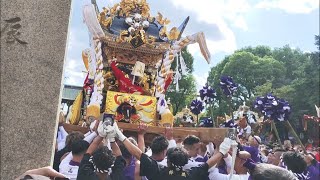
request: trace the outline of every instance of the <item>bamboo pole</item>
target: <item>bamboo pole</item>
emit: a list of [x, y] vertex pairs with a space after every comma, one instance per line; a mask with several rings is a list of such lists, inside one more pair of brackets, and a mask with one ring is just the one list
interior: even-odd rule
[[216, 128], [219, 128], [219, 120], [217, 116], [216, 120], [216, 124], [217, 122]]
[[215, 125], [213, 117], [213, 104], [212, 102], [209, 106], [210, 112], [210, 116], [213, 123], [213, 127], [217, 127], [217, 125]]
[[289, 128], [291, 132], [294, 136], [295, 138], [303, 149], [306, 154], [306, 151], [305, 147], [302, 143], [299, 137], [296, 133], [291, 124], [289, 121], [286, 121], [286, 123]]
[[232, 95], [229, 99], [229, 111], [231, 119], [233, 119], [233, 115], [232, 106]]
[[197, 127], [199, 124], [199, 116], [198, 118], [199, 114], [197, 114]]
[[283, 146], [280, 138], [276, 127], [274, 122], [272, 119], [271, 124], [272, 128], [274, 131], [276, 135], [276, 137], [280, 145], [281, 149], [285, 149], [284, 148]]

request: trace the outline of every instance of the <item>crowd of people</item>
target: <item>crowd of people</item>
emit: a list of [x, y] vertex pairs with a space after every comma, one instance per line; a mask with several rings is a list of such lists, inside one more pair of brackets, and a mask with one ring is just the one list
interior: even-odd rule
[[[225, 180], [234, 179], [245, 180], [249, 179], [254, 180], [293, 180], [297, 179], [302, 180], [306, 179], [313, 180], [318, 180], [320, 171], [319, 156], [319, 149], [314, 151], [305, 152], [302, 148], [296, 145], [292, 146], [290, 142], [285, 143], [285, 148], [279, 148], [278, 146], [270, 147], [263, 144], [260, 137], [252, 135], [238, 137], [235, 139], [227, 137], [223, 139], [210, 142], [202, 142], [200, 138], [193, 135], [189, 135], [183, 139], [174, 139], [174, 128], [166, 128], [164, 134], [155, 137], [152, 141], [150, 145], [146, 146], [145, 139], [145, 135], [148, 127], [140, 123], [137, 137], [126, 137], [123, 132], [118, 126], [116, 122], [112, 125], [105, 125], [101, 120], [96, 120], [91, 124], [89, 133], [84, 134], [78, 131], [75, 131], [67, 133], [63, 126], [63, 122], [59, 124], [53, 168], [47, 167], [28, 171], [21, 176], [20, 179], [37, 179], [40, 175], [44, 178], [79, 180], [104, 180], [108, 179], [117, 180], [178, 180], [182, 179], [207, 180]], [[233, 159], [232, 154], [236, 154]]]

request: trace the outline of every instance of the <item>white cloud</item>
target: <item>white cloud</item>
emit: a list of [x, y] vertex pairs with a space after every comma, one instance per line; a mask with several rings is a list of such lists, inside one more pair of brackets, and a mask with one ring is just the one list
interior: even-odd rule
[[[220, 0], [199, 0], [195, 1], [187, 0], [170, 0], [175, 6], [181, 8], [195, 14], [197, 21], [208, 24], [215, 25], [218, 27], [223, 36], [221, 40], [207, 40], [207, 44], [209, 49], [211, 53], [219, 53], [217, 52], [231, 53], [237, 48], [235, 35], [231, 29], [231, 26], [247, 31], [249, 29], [245, 20], [244, 15], [250, 10], [250, 6], [247, 0], [228, 1]], [[192, 55], [195, 55], [199, 53], [199, 48], [195, 45], [189, 45], [189, 50]], [[206, 31], [210, 31], [209, 29]]]
[[248, 27], [246, 22], [244, 18], [245, 17], [240, 16], [238, 18], [237, 16], [234, 20], [233, 26], [234, 24], [234, 26], [239, 28], [245, 31], [248, 31]]
[[194, 73], [193, 72], [194, 79], [195, 77], [196, 84], [197, 92], [201, 89], [202, 89], [205, 84], [206, 84], [208, 75], [208, 72], [207, 72], [205, 73], [204, 73], [201, 75]]
[[74, 70], [75, 69], [77, 64], [79, 64], [79, 63], [75, 61], [77, 60], [72, 59], [68, 59], [65, 66], [67, 70]]
[[77, 82], [76, 78], [72, 77], [68, 77], [66, 78], [65, 79], [65, 83], [63, 84], [72, 85], [78, 85]]
[[[223, 0], [201, 0], [193, 1], [187, 0], [189, 1], [183, 0], [171, 0], [173, 4], [177, 7], [190, 11], [196, 14], [198, 17], [197, 16], [198, 21], [201, 21], [210, 24], [216, 24], [220, 27], [222, 25], [226, 24], [225, 20], [226, 21], [230, 22], [232, 24], [237, 17], [239, 19], [243, 22], [241, 23], [246, 25], [243, 15], [249, 11], [250, 10], [250, 6], [247, 0], [236, 0], [238, 1], [230, 0], [227, 1]], [[238, 27], [247, 29], [247, 26], [236, 26]]]
[[[214, 40], [216, 41], [206, 39], [208, 49], [211, 54], [211, 61], [212, 61], [215, 54], [215, 53], [220, 52], [224, 52], [230, 54], [234, 52], [237, 48], [235, 37], [231, 30], [228, 32], [229, 31], [224, 32], [229, 35], [228, 36], [226, 39], [218, 40]], [[188, 50], [193, 57], [199, 56], [202, 58], [203, 58], [202, 53], [201, 55], [200, 49], [198, 44], [190, 44], [192, 45], [188, 45]]]
[[319, 0], [264, 0], [264, 1], [257, 3], [255, 7], [257, 8], [268, 9], [280, 9], [288, 13], [297, 13], [306, 14], [311, 12], [319, 8]]

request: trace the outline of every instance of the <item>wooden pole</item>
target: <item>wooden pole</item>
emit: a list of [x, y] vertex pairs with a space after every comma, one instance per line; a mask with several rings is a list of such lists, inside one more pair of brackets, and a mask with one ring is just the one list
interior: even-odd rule
[[217, 116], [216, 119], [216, 128], [219, 128], [219, 121]]
[[280, 138], [276, 127], [274, 122], [272, 119], [271, 124], [272, 128], [274, 131], [276, 135], [276, 137], [280, 145], [281, 149], [284, 149]]
[[[186, 136], [190, 135], [194, 135], [198, 137], [204, 142], [214, 142], [218, 147], [222, 141], [220, 142], [221, 138], [223, 141], [224, 137], [227, 137], [228, 132], [228, 128], [212, 128], [192, 127], [173, 127], [173, 134], [174, 138], [180, 138], [184, 139]], [[137, 124], [136, 124], [117, 122], [119, 128], [123, 129], [125, 131], [137, 132], [139, 129]], [[165, 131], [165, 127], [149, 126], [146, 130], [147, 133], [158, 134], [163, 134]]]
[[211, 103], [210, 107], [209, 105], [210, 109], [210, 116], [213, 123], [213, 127], [217, 127], [217, 125], [214, 125], [213, 112], [213, 103]]
[[229, 111], [231, 119], [233, 119], [232, 105], [232, 97], [230, 97], [229, 100]]
[[289, 121], [286, 121], [286, 125], [290, 128], [289, 129], [295, 138], [303, 149], [306, 154], [306, 150], [305, 147], [302, 143], [299, 137], [296, 133], [291, 124]]
[[199, 114], [197, 114], [197, 127], [199, 124], [199, 116], [198, 118]]

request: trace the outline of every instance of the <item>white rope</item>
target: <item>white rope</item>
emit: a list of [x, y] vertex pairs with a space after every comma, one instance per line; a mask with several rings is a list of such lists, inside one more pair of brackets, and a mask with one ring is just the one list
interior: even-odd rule
[[176, 91], [179, 91], [179, 80], [181, 79], [181, 75], [179, 71], [179, 63], [178, 56], [176, 56], [177, 61], [176, 59], [177, 62], [176, 65], [177, 63], [176, 68], [175, 77]]
[[180, 51], [179, 55], [180, 59], [180, 62], [182, 75], [186, 75], [187, 73], [187, 66], [186, 65], [183, 57], [181, 51]]
[[92, 104], [96, 104], [101, 105], [102, 103], [103, 96], [102, 95], [102, 91], [104, 87], [104, 80], [102, 72], [103, 64], [102, 52], [101, 47], [101, 43], [99, 40], [95, 40], [94, 43], [94, 47], [95, 55], [96, 59], [95, 60], [97, 69], [96, 70], [94, 80], [94, 88], [90, 101], [90, 105]]
[[[180, 52], [182, 48], [186, 47], [187, 45], [192, 44], [197, 42], [199, 45], [202, 54], [209, 64], [210, 60], [210, 53], [207, 47], [205, 39], [203, 32], [199, 32], [199, 33], [194, 34], [181, 39], [180, 40], [175, 42], [165, 54], [163, 60], [162, 66], [160, 67], [161, 63], [161, 60], [157, 63], [156, 67], [160, 68], [160, 72], [158, 74], [156, 80], [162, 82], [158, 82], [156, 86], [156, 97], [159, 97], [159, 95], [165, 92], [164, 89], [164, 82], [162, 81], [161, 81], [165, 75], [169, 72], [171, 67], [171, 63], [173, 62], [174, 58], [171, 58], [176, 56], [178, 52]], [[180, 60], [182, 72], [183, 76], [186, 73], [187, 69], [185, 65], [184, 58], [180, 59]], [[175, 83], [176, 81], [176, 90], [179, 89], [179, 85], [178, 85], [176, 80], [181, 79], [181, 75], [176, 69]], [[178, 63], [177, 61], [177, 65], [178, 67]]]

